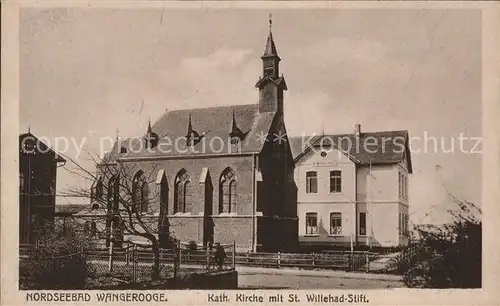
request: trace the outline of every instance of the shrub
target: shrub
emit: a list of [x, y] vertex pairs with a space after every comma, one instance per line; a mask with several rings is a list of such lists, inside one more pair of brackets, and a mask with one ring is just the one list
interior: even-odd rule
[[192, 251], [196, 251], [198, 247], [197, 243], [194, 241], [190, 241], [188, 244], [188, 250]]
[[39, 239], [36, 247], [30, 250], [27, 258], [20, 261], [20, 288], [25, 289], [84, 289], [87, 278], [93, 274], [92, 270], [85, 260], [85, 256], [82, 252], [88, 241], [77, 228], [76, 224], [62, 226], [59, 224], [54, 224], [40, 230], [38, 235]]
[[419, 248], [418, 261], [404, 276], [404, 281], [407, 286], [419, 288], [481, 288], [481, 270], [482, 224], [477, 215], [482, 212], [473, 203], [458, 201], [458, 213], [451, 212], [454, 218], [454, 223], [440, 226], [430, 226], [417, 228], [417, 233], [420, 238], [417, 244]]

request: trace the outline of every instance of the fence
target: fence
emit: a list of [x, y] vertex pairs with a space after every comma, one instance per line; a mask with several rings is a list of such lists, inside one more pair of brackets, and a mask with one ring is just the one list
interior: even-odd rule
[[90, 272], [86, 262], [82, 251], [78, 251], [68, 254], [56, 256], [49, 254], [38, 253], [34, 247], [22, 252], [26, 252], [20, 257], [19, 264], [19, 285], [20, 289], [38, 290], [49, 289], [81, 289], [85, 288], [85, 281]]
[[[198, 247], [188, 244], [177, 243], [172, 249], [159, 249], [160, 277], [180, 277], [184, 272], [197, 271], [209, 272], [234, 270], [236, 265], [276, 268], [326, 269], [350, 271], [379, 272], [390, 272], [403, 256], [411, 256], [413, 250], [407, 250], [395, 257], [386, 254], [374, 253], [366, 251], [326, 251], [319, 253], [266, 253], [236, 252], [235, 244], [220, 245], [224, 260], [217, 262], [217, 248]], [[91, 249], [85, 251], [86, 258], [95, 267], [97, 274], [104, 277], [113, 275], [113, 279], [118, 279], [122, 281], [135, 283], [147, 280], [153, 267], [154, 255], [149, 247], [143, 247], [139, 245], [128, 244], [122, 249], [115, 249], [110, 253], [110, 249]]]
[[369, 267], [368, 263], [374, 258], [374, 253], [363, 252], [355, 253], [328, 252], [322, 253], [305, 254], [293, 253], [262, 253], [249, 253], [240, 253], [236, 254], [235, 259], [236, 264], [242, 265], [275, 268], [283, 268], [288, 267], [308, 269], [327, 269], [351, 271], [365, 270]]

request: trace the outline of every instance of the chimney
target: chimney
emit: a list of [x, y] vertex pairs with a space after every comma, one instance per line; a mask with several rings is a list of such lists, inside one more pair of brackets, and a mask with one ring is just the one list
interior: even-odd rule
[[361, 132], [361, 125], [359, 124], [355, 124], [355, 136], [358, 137], [360, 136]]

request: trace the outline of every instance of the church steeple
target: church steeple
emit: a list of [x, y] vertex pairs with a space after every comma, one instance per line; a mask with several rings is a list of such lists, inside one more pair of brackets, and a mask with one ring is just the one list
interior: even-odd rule
[[261, 58], [263, 62], [263, 76], [268, 76], [274, 79], [279, 78], [279, 63], [281, 59], [278, 55], [275, 43], [273, 38], [272, 31], [272, 17], [270, 14], [269, 19], [269, 34], [266, 43], [265, 49], [263, 54]]
[[283, 112], [283, 97], [284, 99], [283, 91], [287, 90], [287, 86], [285, 81], [283, 75], [279, 76], [279, 63], [281, 60], [278, 55], [277, 50], [272, 33], [272, 20], [270, 14], [269, 19], [269, 32], [264, 53], [261, 57], [263, 64], [263, 75], [259, 80], [256, 85], [259, 90], [259, 112], [263, 113], [266, 112]]

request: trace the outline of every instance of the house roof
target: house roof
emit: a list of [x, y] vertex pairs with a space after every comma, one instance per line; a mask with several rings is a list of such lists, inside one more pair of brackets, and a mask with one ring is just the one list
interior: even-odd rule
[[30, 137], [37, 143], [36, 145], [39, 151], [44, 152], [48, 152], [54, 156], [54, 161], [57, 162], [65, 162], [67, 161], [54, 150], [41, 141], [41, 140], [30, 132], [26, 133], [24, 133], [19, 135], [19, 141], [20, 145], [25, 138]]
[[312, 147], [316, 148], [334, 146], [351, 158], [354, 162], [361, 165], [394, 164], [401, 162], [406, 156], [408, 164], [408, 171], [412, 174], [411, 157], [408, 142], [408, 131], [402, 130], [400, 131], [386, 131], [361, 133], [358, 140], [356, 134], [318, 135], [320, 136], [289, 137], [290, 145], [295, 162], [297, 162], [310, 151]]
[[77, 217], [94, 217], [105, 216], [107, 215], [107, 211], [105, 208], [101, 207], [95, 208], [95, 209], [88, 205], [83, 209], [79, 211], [79, 212], [74, 215]]
[[55, 208], [55, 214], [58, 215], [73, 215], [78, 213], [88, 207], [88, 205], [76, 204], [66, 204], [62, 205], [56, 205]]
[[[176, 110], [165, 113], [152, 127], [152, 131], [160, 137], [157, 147], [148, 150], [144, 144], [144, 136], [120, 140], [104, 158], [103, 162], [108, 163], [115, 162], [117, 158], [151, 157], [156, 156], [166, 157], [171, 156], [189, 156], [213, 154], [238, 154], [236, 147], [230, 144], [230, 133], [233, 127], [233, 112], [236, 125], [245, 135], [240, 144], [241, 153], [257, 153], [261, 151], [264, 144], [257, 135], [265, 134], [269, 132], [275, 116], [275, 112], [260, 113], [258, 104], [241, 105], [203, 108]], [[192, 129], [202, 138], [197, 144], [191, 147], [186, 144], [186, 136], [188, 129], [189, 117], [191, 117]], [[127, 149], [127, 153], [119, 153], [122, 147]]]

